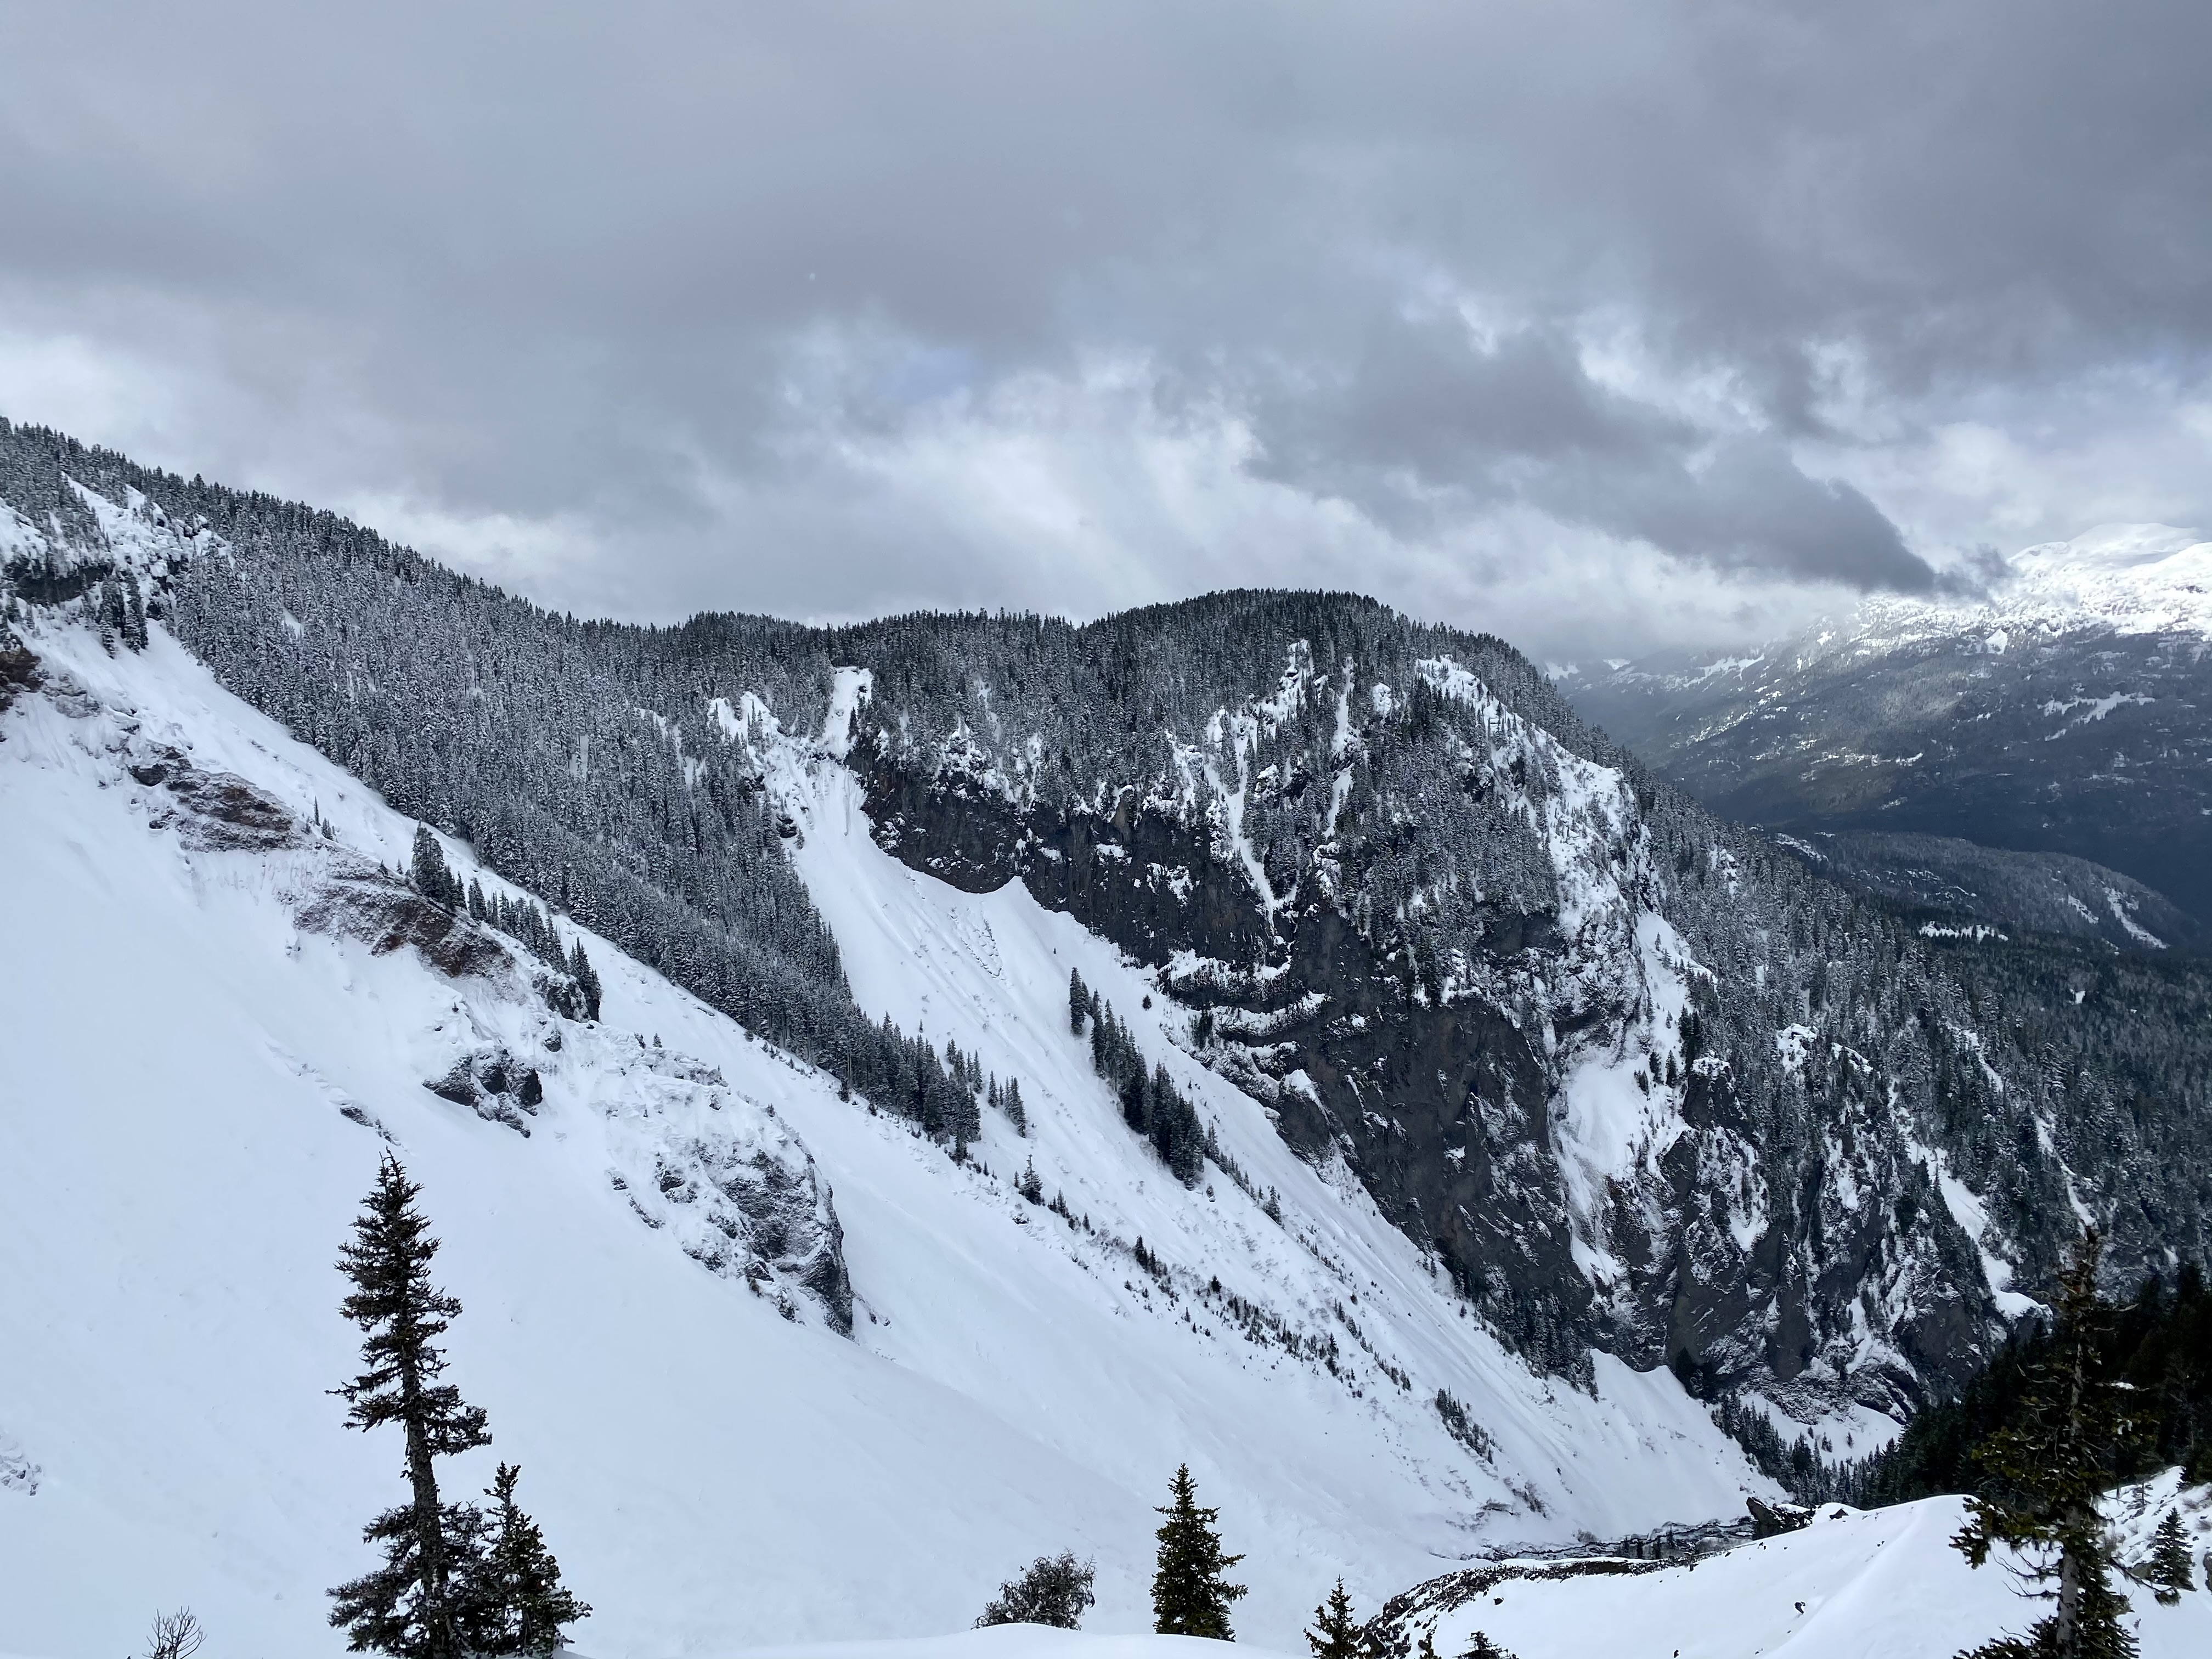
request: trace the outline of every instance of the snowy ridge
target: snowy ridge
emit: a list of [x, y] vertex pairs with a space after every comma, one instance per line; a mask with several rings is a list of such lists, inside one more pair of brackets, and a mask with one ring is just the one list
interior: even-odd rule
[[[0, 1324], [29, 1339], [0, 1346], [0, 1557], [27, 1591], [0, 1607], [0, 1650], [56, 1656], [120, 1651], [153, 1606], [191, 1602], [228, 1645], [335, 1652], [319, 1591], [356, 1569], [358, 1525], [392, 1494], [392, 1447], [345, 1433], [325, 1390], [349, 1363], [330, 1256], [386, 1146], [404, 1157], [447, 1243], [440, 1270], [467, 1307], [453, 1339], [456, 1378], [490, 1417], [571, 1579], [599, 1611], [578, 1635], [587, 1652], [653, 1654], [955, 1629], [1030, 1554], [1069, 1546], [1099, 1559], [1102, 1630], [1141, 1628], [1152, 1516], [1165, 1472], [1187, 1457], [1248, 1562], [1240, 1628], [1282, 1645], [1337, 1571], [1369, 1601], [1489, 1542], [1620, 1534], [1737, 1511], [1763, 1482], [1673, 1381], [1600, 1358], [1595, 1396], [1537, 1377], [1466, 1315], [1439, 1273], [1348, 1178], [1328, 1179], [1288, 1153], [1260, 1105], [1183, 1053], [1158, 982], [1019, 889], [968, 896], [908, 871], [873, 844], [832, 731], [786, 737], [765, 710], [733, 710], [793, 815], [798, 864], [837, 934], [860, 1001], [1022, 1080], [1030, 1134], [992, 1115], [968, 1167], [586, 934], [606, 997], [598, 1027], [551, 1012], [527, 953], [473, 924], [428, 941], [316, 921], [410, 897], [392, 878], [414, 830], [353, 780], [222, 691], [156, 623], [147, 651], [105, 653], [90, 630], [54, 620], [29, 634], [49, 680], [0, 719], [0, 910], [38, 946], [0, 962], [12, 1091], [0, 1117], [0, 1158], [33, 1199], [1, 1210]], [[1127, 1129], [1066, 1024], [1066, 970], [1079, 965], [1211, 1121], [1253, 1192], [1215, 1172], [1187, 1191]], [[234, 823], [168, 787], [186, 771], [228, 788]], [[1439, 1389], [1465, 1404], [1487, 1451], [1455, 1438], [1434, 1407]], [[850, 1276], [854, 1340], [837, 1335], [830, 1244]], [[1014, 1191], [1029, 1164], [1073, 1222]], [[462, 1492], [489, 1477], [472, 1455], [453, 1477]], [[494, 879], [447, 843], [463, 878]]]
[[[1793, 653], [1799, 669], [1825, 655], [1883, 652], [1917, 641], [1977, 633], [1983, 652], [2000, 656], [2033, 635], [2051, 636], [2094, 628], [2126, 635], [2177, 633], [2212, 638], [2212, 544], [2192, 531], [2160, 525], [2099, 526], [2069, 541], [2039, 544], [2013, 555], [1984, 595], [1966, 599], [1870, 597], [1850, 616], [1828, 619], [1794, 643], [1719, 659], [1666, 678], [1681, 689], [1732, 680], [1748, 684], [1783, 666]], [[1569, 664], [1554, 671], [1553, 678], [1570, 683], [1584, 678], [1584, 671]], [[2076, 719], [2093, 720], [2118, 705], [2117, 700]]]

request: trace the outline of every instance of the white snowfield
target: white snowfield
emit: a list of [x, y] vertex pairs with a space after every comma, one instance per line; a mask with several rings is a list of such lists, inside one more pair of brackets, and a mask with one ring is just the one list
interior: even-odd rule
[[[1188, 1461], [1252, 1590], [1236, 1619], [1249, 1642], [1284, 1650], [1340, 1573], [1364, 1609], [1495, 1544], [1609, 1537], [1740, 1511], [1747, 1493], [1775, 1494], [1671, 1380], [1599, 1359], [1596, 1397], [1534, 1376], [1464, 1313], [1443, 1279], [1341, 1170], [1316, 1172], [1287, 1153], [1259, 1105], [1184, 1054], [1161, 986], [1016, 886], [973, 896], [907, 870], [873, 845], [833, 732], [769, 737], [771, 779], [799, 823], [797, 863], [841, 943], [860, 1002], [1021, 1081], [1030, 1134], [992, 1113], [967, 1167], [586, 933], [606, 994], [598, 1027], [556, 1018], [531, 988], [532, 959], [495, 940], [459, 977], [330, 920], [331, 891], [378, 892], [377, 865], [404, 861], [415, 826], [222, 690], [158, 629], [147, 653], [108, 655], [83, 630], [51, 626], [30, 637], [50, 678], [0, 720], [0, 1654], [111, 1659], [137, 1644], [155, 1608], [195, 1607], [219, 1653], [337, 1653], [324, 1590], [366, 1565], [359, 1527], [402, 1493], [396, 1443], [347, 1431], [331, 1389], [356, 1363], [334, 1254], [386, 1149], [403, 1156], [446, 1243], [439, 1274], [466, 1306], [451, 1336], [454, 1380], [490, 1413], [495, 1443], [447, 1472], [464, 1496], [506, 1457], [592, 1617], [574, 1632], [592, 1656], [720, 1655], [801, 1642], [822, 1659], [1171, 1659], [1188, 1644], [1132, 1634], [1146, 1627], [1153, 1513], [1174, 1465]], [[1066, 1020], [1068, 969], [1079, 967], [1209, 1117], [1254, 1192], [1215, 1170], [1188, 1191], [1127, 1128]], [[1506, 1607], [1551, 1607], [1552, 1626], [1490, 1632], [1521, 1654], [1638, 1652], [1683, 1594], [1667, 1575], [1509, 1589]], [[1831, 1603], [1909, 1556], [1931, 1597], [1993, 1595], [1999, 1622], [2015, 1614], [1996, 1572], [1967, 1578], [1935, 1521], [1867, 1556], [1854, 1540], [1909, 1524], [1902, 1510], [1790, 1540]], [[771, 1166], [793, 1192], [799, 1235], [834, 1203], [854, 1295], [853, 1339], [839, 1336], [805, 1274], [805, 1236], [777, 1255], [715, 1191]], [[1097, 1559], [1097, 1634], [963, 1630], [1003, 1577], [1062, 1547]], [[460, 1058], [496, 1052], [543, 1078], [543, 1104], [504, 1121], [429, 1092]], [[131, 770], [173, 749], [204, 778], [251, 786], [241, 834]], [[1455, 1439], [1434, 1407], [1440, 1389], [1463, 1402], [1487, 1449]], [[1680, 1576], [1703, 1587], [1753, 1571], [1773, 1547]], [[1020, 1199], [1013, 1183], [1029, 1164], [1076, 1220]], [[1961, 1640], [1922, 1644], [1801, 1650], [1949, 1654]], [[1762, 1641], [1684, 1653], [1779, 1651]]]
[[[2053, 636], [2084, 629], [2108, 629], [2121, 635], [2185, 634], [2212, 637], [2212, 544], [2195, 531], [2154, 524], [2113, 524], [2095, 527], [2069, 541], [2032, 545], [2010, 557], [1985, 596], [1972, 600], [1878, 597], [1863, 602], [1853, 618], [1838, 623], [1820, 641], [1830, 650], [1887, 649], [1913, 640], [1984, 629], [1980, 649], [2000, 654], [2037, 636]], [[1754, 657], [1741, 663], [1715, 664], [1707, 673], [1746, 670], [1765, 659]], [[2094, 708], [2077, 718], [2100, 718]]]
[[[1948, 1542], [1966, 1520], [1965, 1500], [1944, 1498], [1867, 1513], [1830, 1505], [1806, 1529], [1683, 1565], [1640, 1574], [1499, 1582], [1471, 1604], [1411, 1628], [1432, 1628], [1440, 1655], [1463, 1654], [1478, 1628], [1518, 1659], [1944, 1659], [2004, 1632], [2022, 1633], [2049, 1606], [2025, 1599], [2001, 1559], [1976, 1571]], [[2172, 1607], [2158, 1605], [2148, 1586], [2123, 1583], [2143, 1659], [2193, 1659], [2212, 1651], [2212, 1596], [2203, 1589], [2201, 1558], [2207, 1522], [2206, 1489], [2197, 1488], [2186, 1501], [2200, 1561], [2194, 1589]], [[2132, 1495], [2154, 1497], [2122, 1534], [2147, 1550], [2149, 1530], [2174, 1500], [2172, 1474]]]

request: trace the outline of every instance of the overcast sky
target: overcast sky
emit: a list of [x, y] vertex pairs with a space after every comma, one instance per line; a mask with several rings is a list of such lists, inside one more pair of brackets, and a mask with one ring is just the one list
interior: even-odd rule
[[1954, 587], [2018, 547], [2119, 519], [2212, 526], [2212, 8], [2197, 0], [1686, 3], [1674, 0], [1243, 4], [1232, 0], [561, 4], [0, 3], [0, 409], [179, 471], [307, 497], [559, 607], [650, 620], [726, 607], [832, 619], [922, 605], [1101, 611], [1234, 584], [1357, 587], [1421, 615], [1492, 629], [1553, 659], [1755, 636], [1863, 591]]

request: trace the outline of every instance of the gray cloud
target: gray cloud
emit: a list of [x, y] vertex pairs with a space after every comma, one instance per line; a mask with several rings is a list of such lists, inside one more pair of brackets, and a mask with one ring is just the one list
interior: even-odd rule
[[1455, 315], [1414, 324], [1395, 317], [1380, 325], [1341, 382], [1278, 385], [1255, 404], [1264, 474], [1347, 496], [1381, 520], [1409, 530], [1499, 499], [1528, 503], [1565, 522], [1587, 525], [1685, 559], [1771, 568], [1794, 577], [1907, 590], [1931, 588], [1936, 573], [1906, 548], [1896, 526], [1850, 484], [1807, 477], [1771, 436], [1722, 438], [1592, 380], [1571, 342], [1552, 330], [1521, 330], [1484, 348]]
[[2074, 532], [2088, 515], [2208, 520], [2207, 363], [2212, 351], [2212, 123], [2200, 89], [2212, 13], [2185, 3], [1973, 0], [1851, 8], [1605, 0], [1505, 4], [1012, 6], [394, 4], [348, 15], [243, 0], [184, 9], [145, 3], [0, 9], [0, 402], [173, 465], [340, 501], [550, 599], [648, 616], [732, 603], [847, 615], [890, 602], [1111, 604], [1217, 580], [1389, 581], [1399, 603], [1466, 616], [1550, 568], [1556, 599], [1626, 548], [1666, 580], [1923, 588], [1984, 545]]

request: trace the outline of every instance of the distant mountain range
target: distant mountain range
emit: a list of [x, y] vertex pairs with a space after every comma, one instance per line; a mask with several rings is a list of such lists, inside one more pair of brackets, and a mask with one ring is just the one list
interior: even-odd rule
[[[1824, 872], [1942, 919], [2097, 937], [2120, 949], [2202, 948], [2212, 914], [2212, 541], [2163, 526], [2116, 526], [2016, 556], [1985, 597], [1971, 601], [1879, 599], [1760, 650], [1713, 662], [1615, 662], [1555, 670], [1555, 679], [1580, 712], [1717, 813], [1786, 834], [1825, 856]], [[2058, 854], [2104, 866], [2126, 881], [2061, 861], [2002, 860], [1990, 852]], [[1972, 854], [1899, 836], [1969, 842], [1992, 851]], [[1831, 848], [1816, 836], [1875, 835]]]

